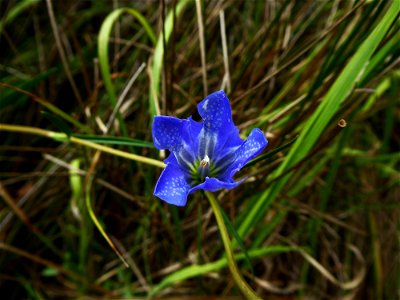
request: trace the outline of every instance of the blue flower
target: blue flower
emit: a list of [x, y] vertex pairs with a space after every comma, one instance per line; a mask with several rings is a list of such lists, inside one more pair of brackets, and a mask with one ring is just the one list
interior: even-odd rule
[[159, 149], [168, 149], [171, 153], [165, 161], [166, 167], [160, 176], [155, 188], [154, 195], [171, 204], [182, 206], [186, 205], [188, 195], [200, 189], [211, 191], [216, 191], [223, 188], [232, 189], [243, 181], [236, 181], [231, 177], [238, 171], [250, 160], [259, 154], [267, 146], [268, 142], [262, 131], [257, 128], [252, 130], [247, 140], [243, 141], [239, 136], [239, 131], [233, 123], [229, 101], [224, 91], [218, 91], [209, 95], [198, 104], [198, 111], [203, 120], [202, 122], [196, 122], [190, 117], [186, 119], [181, 119], [165, 116], [155, 116], [152, 131], [155, 146]]

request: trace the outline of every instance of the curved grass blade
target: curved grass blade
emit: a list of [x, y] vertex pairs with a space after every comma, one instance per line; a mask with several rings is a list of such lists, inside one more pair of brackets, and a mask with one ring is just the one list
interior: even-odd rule
[[[111, 31], [113, 26], [116, 21], [122, 14], [127, 13], [131, 15], [138, 20], [143, 27], [153, 44], [155, 44], [156, 38], [154, 33], [144, 16], [140, 14], [137, 10], [129, 8], [119, 8], [110, 13], [105, 19], [101, 27], [98, 38], [98, 50], [99, 64], [105, 87], [109, 96], [110, 101], [112, 106], [115, 107], [117, 103], [117, 98], [113, 83], [112, 82], [108, 53], [109, 47], [109, 43]], [[120, 122], [122, 131], [125, 133], [126, 131], [124, 124], [119, 113], [117, 113], [117, 117]]]
[[12, 22], [15, 18], [27, 8], [32, 5], [39, 3], [37, 0], [26, 0], [18, 3], [13, 7], [13, 9], [8, 12], [0, 21], [0, 33], [2, 32], [3, 28], [8, 22]]
[[91, 203], [91, 191], [93, 179], [93, 175], [86, 179], [88, 180], [86, 182], [85, 201], [86, 207], [90, 217], [97, 228], [101, 234], [107, 242], [111, 248], [117, 255], [123, 263], [127, 269], [129, 265], [121, 252], [117, 247], [110, 237], [108, 235], [101, 224], [94, 212]]
[[[191, 278], [212, 272], [220, 270], [227, 267], [228, 263], [226, 257], [225, 257], [213, 262], [201, 265], [192, 265], [181, 269], [167, 276], [157, 285], [153, 288], [148, 297], [152, 297], [156, 295], [161, 291], [167, 287], [175, 283]], [[262, 257], [262, 256], [274, 254], [292, 252], [296, 251], [300, 251], [300, 247], [296, 247], [286, 246], [277, 245], [273, 246], [256, 249], [249, 250], [248, 257], [255, 258]], [[244, 254], [235, 255], [235, 260], [238, 261], [245, 259]]]

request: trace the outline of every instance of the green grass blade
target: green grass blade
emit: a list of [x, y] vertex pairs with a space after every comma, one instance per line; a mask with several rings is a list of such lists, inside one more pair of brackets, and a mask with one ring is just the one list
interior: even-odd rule
[[94, 224], [111, 248], [117, 255], [123, 263], [124, 263], [125, 267], [129, 267], [129, 265], [120, 251], [106, 232], [96, 215], [93, 210], [93, 208], [91, 202], [91, 190], [93, 181], [93, 177], [90, 177], [87, 181], [85, 194], [85, 202], [88, 213]]
[[[208, 273], [217, 271], [227, 267], [228, 263], [225, 257], [216, 261], [209, 263], [201, 265], [192, 265], [181, 269], [167, 276], [157, 285], [153, 289], [150, 293], [150, 297], [157, 295], [160, 291], [173, 284], [181, 281]], [[277, 246], [273, 246], [250, 250], [248, 254], [252, 258], [262, 257], [268, 255], [298, 251], [299, 251], [299, 248], [287, 246], [275, 245]], [[235, 260], [238, 261], [245, 259], [244, 254], [235, 255]]]
[[45, 111], [40, 112], [52, 123], [61, 131], [67, 135], [69, 138], [71, 135], [72, 131], [71, 129], [62, 119], [55, 115]]
[[[0, 86], [2, 86], [12, 90], [18, 93], [28, 96], [41, 105], [46, 108], [54, 114], [74, 125], [81, 130], [88, 133], [92, 131], [89, 127], [81, 123], [66, 113], [64, 111], [48, 101], [37, 96], [27, 91], [20, 88], [6, 83], [0, 82]], [[3, 107], [3, 99], [4, 98], [0, 97], [0, 107]]]
[[[354, 55], [350, 60], [342, 72], [329, 90], [321, 103], [305, 125], [299, 137], [284, 161], [273, 175], [279, 176], [306, 156], [318, 139], [339, 108], [341, 103], [348, 97], [357, 81], [358, 78], [374, 52], [380, 43], [399, 12], [399, 6], [397, 1], [394, 1], [379, 23], [373, 30]], [[241, 236], [247, 234], [254, 224], [258, 222], [264, 214], [269, 204], [273, 201], [290, 177], [290, 173], [277, 181], [267, 190], [265, 191], [242, 223], [238, 231]]]
[[361, 84], [369, 80], [372, 75], [373, 77], [373, 71], [377, 69], [384, 59], [385, 60], [390, 54], [391, 53], [395, 53], [399, 51], [400, 49], [400, 29], [398, 25], [396, 29], [397, 31], [393, 36], [382, 48], [378, 50], [376, 54], [372, 57], [360, 79]]
[[35, 0], [26, 0], [18, 3], [0, 20], [0, 33], [2, 32], [3, 28], [8, 22], [12, 22], [15, 18], [27, 8], [32, 5], [39, 3], [39, 1]]
[[265, 154], [261, 155], [258, 157], [252, 160], [248, 163], [241, 169], [243, 169], [249, 166], [253, 165], [258, 162], [264, 160], [268, 159], [272, 157], [276, 154], [280, 152], [294, 143], [298, 137], [299, 136], [297, 136], [287, 143], [272, 150]]
[[221, 207], [220, 206], [220, 210], [223, 217], [224, 221], [227, 226], [228, 229], [232, 235], [233, 235], [237, 242], [241, 250], [244, 255], [245, 261], [248, 266], [253, 274], [254, 276], [254, 270], [252, 266], [250, 258], [246, 249], [244, 245], [242, 240], [231, 222], [230, 222], [229, 218]]
[[[100, 30], [98, 37], [98, 51], [99, 63], [101, 72], [106, 90], [107, 90], [110, 101], [114, 108], [117, 103], [117, 98], [115, 89], [111, 79], [111, 74], [109, 60], [109, 43], [111, 31], [113, 26], [116, 21], [122, 14], [126, 13], [130, 14], [138, 20], [145, 30], [150, 39], [154, 44], [156, 39], [153, 31], [144, 16], [140, 14], [137, 10], [129, 8], [119, 8], [110, 13], [106, 18], [103, 23]], [[119, 121], [121, 121], [120, 115], [118, 112], [117, 116]], [[121, 126], [123, 126], [124, 122], [120, 122]]]
[[153, 143], [152, 143], [145, 141], [134, 139], [124, 137], [110, 136], [87, 135], [85, 134], [72, 134], [72, 136], [95, 143], [99, 144], [120, 145], [149, 148], [154, 148], [154, 147]]
[[[153, 61], [151, 69], [150, 80], [150, 89], [149, 93], [150, 105], [149, 103], [151, 116], [158, 115], [160, 114], [159, 110], [158, 99], [160, 91], [161, 72], [162, 70], [164, 49], [163, 48], [163, 36], [162, 31], [158, 38], [154, 53]], [[174, 26], [173, 21], [173, 10], [168, 15], [165, 22], [165, 42], [168, 43], [170, 37]], [[180, 0], [176, 7], [176, 16], [179, 16], [185, 6], [190, 1], [186, 0]]]

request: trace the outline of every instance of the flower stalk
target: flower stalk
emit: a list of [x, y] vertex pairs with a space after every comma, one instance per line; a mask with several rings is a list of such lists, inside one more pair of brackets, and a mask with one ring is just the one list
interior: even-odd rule
[[252, 289], [246, 282], [241, 275], [237, 266], [233, 251], [232, 246], [227, 229], [225, 225], [221, 210], [217, 201], [213, 193], [206, 191], [204, 191], [210, 203], [217, 222], [226, 253], [229, 268], [231, 272], [232, 276], [240, 290], [247, 299], [261, 299]]

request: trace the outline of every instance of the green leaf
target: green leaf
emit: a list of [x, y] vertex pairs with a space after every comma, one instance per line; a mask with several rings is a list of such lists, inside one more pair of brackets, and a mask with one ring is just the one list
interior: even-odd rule
[[[150, 291], [149, 297], [157, 295], [160, 291], [173, 284], [184, 280], [219, 270], [225, 268], [228, 264], [226, 257], [224, 257], [216, 261], [201, 265], [191, 265], [187, 267], [181, 269], [163, 278], [163, 280]], [[253, 258], [262, 257], [267, 255], [300, 251], [301, 248], [297, 247], [276, 245], [257, 249], [253, 249], [249, 251], [249, 257]], [[236, 261], [242, 260], [245, 258], [244, 254], [239, 254], [234, 256]]]
[[101, 27], [98, 38], [98, 52], [99, 62], [101, 73], [103, 77], [104, 84], [109, 95], [110, 100], [112, 105], [115, 106], [117, 102], [117, 98], [113, 84], [111, 80], [111, 74], [109, 60], [109, 42], [112, 28], [117, 19], [124, 13], [128, 13], [135, 17], [143, 27], [151, 40], [154, 44], [156, 39], [153, 31], [144, 16], [134, 9], [128, 8], [120, 8], [111, 12], [105, 19]]
[[145, 141], [134, 139], [122, 137], [104, 136], [93, 135], [79, 134], [73, 134], [71, 135], [77, 138], [90, 141], [95, 143], [102, 144], [123, 145], [139, 147], [152, 148], [154, 148], [154, 145], [152, 143]]
[[[140, 14], [137, 10], [129, 8], [120, 8], [111, 12], [105, 19], [101, 27], [98, 37], [98, 51], [99, 63], [101, 72], [106, 90], [107, 90], [112, 107], [115, 107], [117, 103], [117, 98], [115, 90], [111, 78], [111, 74], [109, 60], [109, 55], [108, 51], [109, 47], [109, 41], [112, 27], [118, 18], [124, 13], [130, 14], [138, 20], [145, 30], [149, 37], [154, 44], [156, 39], [154, 33], [144, 16]], [[127, 131], [124, 123], [119, 113], [117, 113], [117, 118], [121, 125], [121, 129], [124, 135], [127, 135]]]
[[59, 271], [57, 269], [49, 267], [48, 267], [44, 269], [43, 270], [41, 273], [43, 276], [48, 277], [53, 277], [59, 274]]
[[[392, 24], [399, 12], [398, 1], [393, 1], [387, 12], [358, 49], [339, 76], [328, 91], [323, 100], [305, 125], [298, 138], [286, 158], [276, 171], [273, 174], [275, 179], [284, 173], [294, 165], [303, 159], [308, 154], [327, 126], [336, 112], [340, 109], [341, 105], [351, 92], [356, 84], [359, 77]], [[272, 184], [261, 196], [255, 204], [240, 226], [238, 231], [241, 236], [245, 236], [262, 218], [270, 205], [275, 199], [290, 177], [290, 172]]]
[[[162, 32], [161, 32], [158, 38], [154, 53], [153, 59], [153, 63], [151, 68], [150, 77], [150, 89], [149, 93], [150, 105], [150, 114], [153, 116], [159, 114], [158, 103], [158, 98], [160, 90], [161, 73], [162, 69], [163, 61], [163, 55], [164, 51], [163, 46], [163, 40], [164, 40]], [[167, 16], [165, 23], [165, 42], [167, 45], [174, 26], [173, 22], [174, 18], [174, 13], [172, 10]], [[189, 1], [187, 0], [180, 0], [177, 5], [175, 13], [176, 17], [179, 16], [185, 6]]]
[[[85, 132], [91, 132], [92, 130], [87, 126], [81, 123], [59, 108], [48, 101], [37, 96], [21, 88], [26, 86], [27, 88], [37, 80], [32, 78], [32, 81], [25, 85], [24, 83], [21, 87], [15, 86], [2, 82], [0, 82], [0, 86], [1, 86], [13, 91], [10, 93], [2, 93], [0, 99], [0, 108], [4, 109], [5, 106], [9, 105], [9, 101], [15, 100], [15, 92], [29, 97], [50, 111], [54, 114], [60, 117], [66, 121], [74, 125], [81, 130]], [[38, 76], [44, 76], [41, 78], [46, 78], [53, 73], [54, 68], [51, 71], [45, 72]], [[37, 82], [40, 82], [40, 78]]]
[[265, 154], [261, 155], [258, 157], [252, 160], [248, 163], [241, 169], [243, 169], [252, 165], [260, 161], [268, 159], [272, 157], [276, 154], [288, 147], [294, 143], [298, 137], [299, 136], [297, 136], [287, 143], [281, 146], [276, 148]]
[[69, 139], [70, 135], [71, 137], [72, 132], [71, 128], [59, 117], [55, 115], [45, 111], [40, 112], [54, 125], [61, 131], [67, 135]]
[[254, 275], [254, 270], [252, 266], [250, 258], [246, 249], [244, 245], [242, 240], [239, 235], [235, 229], [233, 225], [230, 221], [229, 218], [221, 207], [220, 205], [220, 211], [223, 217], [224, 221], [227, 226], [227, 227], [230, 232], [235, 238], [241, 250], [244, 255], [245, 261], [249, 267], [253, 275]]
[[35, 0], [27, 0], [23, 1], [17, 2], [16, 3], [10, 11], [6, 13], [4, 17], [0, 20], [0, 34], [3, 30], [3, 28], [7, 23], [11, 22], [20, 14], [27, 8], [31, 6], [39, 3], [39, 1]]

